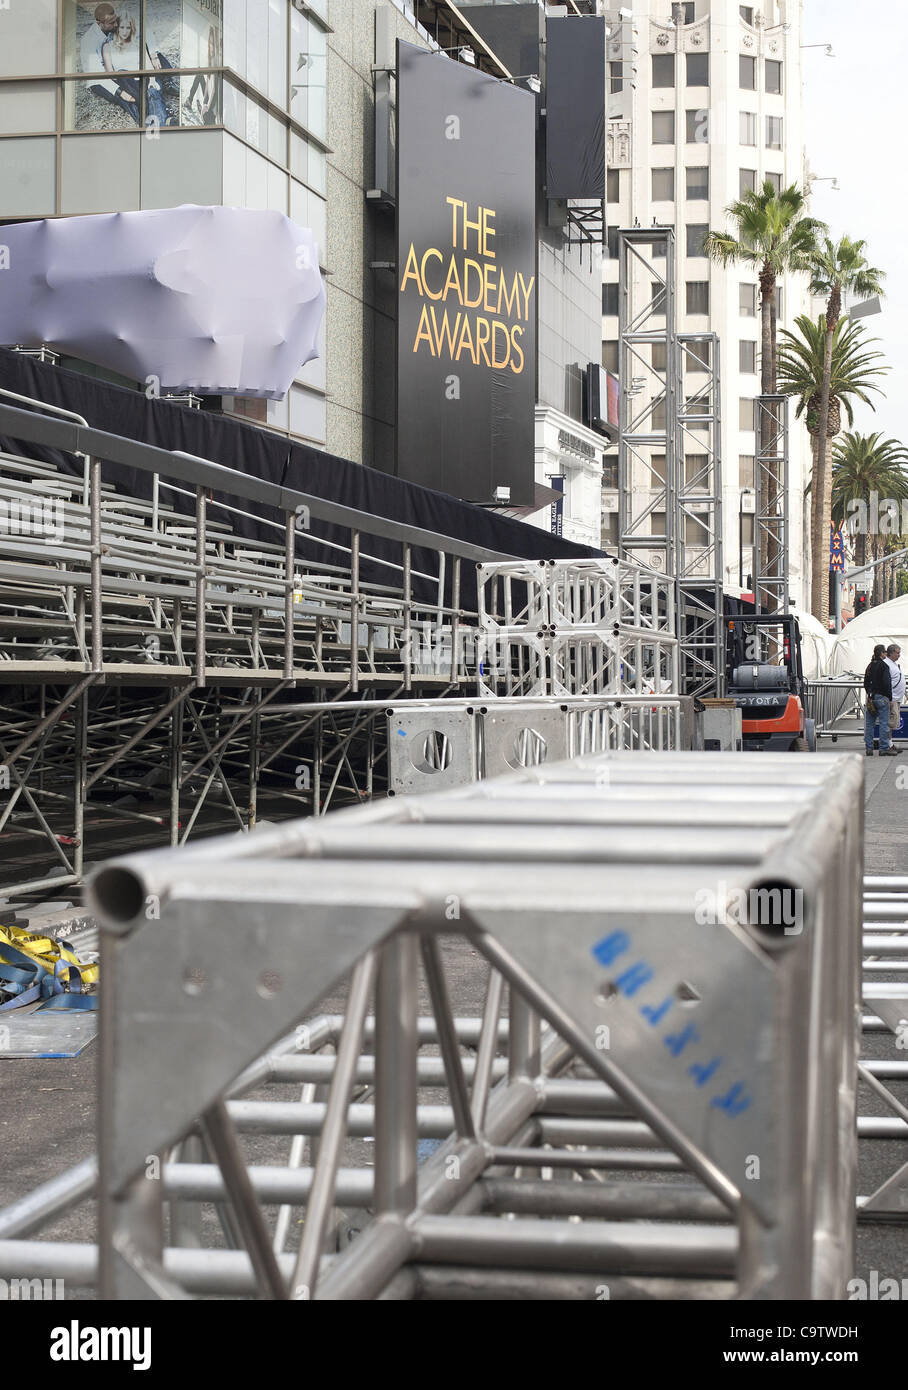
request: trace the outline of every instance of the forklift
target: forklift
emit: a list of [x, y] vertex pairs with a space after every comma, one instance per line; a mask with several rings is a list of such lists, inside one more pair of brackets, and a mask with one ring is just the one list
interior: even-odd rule
[[803, 674], [799, 625], [795, 617], [789, 614], [735, 616], [726, 620], [726, 687], [728, 696], [742, 712], [743, 748], [757, 751], [816, 751], [816, 722], [806, 717], [807, 683]]

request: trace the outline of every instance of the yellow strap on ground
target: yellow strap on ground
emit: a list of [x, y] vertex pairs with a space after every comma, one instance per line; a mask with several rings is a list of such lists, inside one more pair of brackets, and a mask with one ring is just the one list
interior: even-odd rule
[[97, 983], [99, 975], [99, 968], [97, 964], [86, 965], [79, 961], [76, 955], [58, 942], [50, 938], [32, 934], [23, 928], [12, 926], [0, 926], [0, 958], [2, 958], [4, 945], [10, 946], [46, 968], [53, 970], [54, 965], [60, 960], [79, 967], [84, 987]]

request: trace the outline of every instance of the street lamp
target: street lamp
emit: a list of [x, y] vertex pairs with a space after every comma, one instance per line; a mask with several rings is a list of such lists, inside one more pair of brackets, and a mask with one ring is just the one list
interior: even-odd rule
[[816, 44], [800, 45], [801, 49], [822, 48], [825, 50], [825, 56], [829, 58], [835, 58], [836, 56], [833, 51], [831, 43], [818, 43]]
[[817, 182], [831, 182], [831, 191], [841, 191], [837, 177], [829, 176], [825, 176], [821, 177], [810, 175], [807, 180], [811, 188]]

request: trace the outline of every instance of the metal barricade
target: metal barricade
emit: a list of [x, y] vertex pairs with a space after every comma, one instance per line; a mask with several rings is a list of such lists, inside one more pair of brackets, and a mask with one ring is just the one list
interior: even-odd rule
[[831, 738], [835, 743], [842, 734], [863, 731], [842, 727], [846, 720], [853, 719], [863, 719], [863, 678], [855, 674], [814, 680], [808, 682], [807, 703], [807, 716], [815, 721], [817, 738]]

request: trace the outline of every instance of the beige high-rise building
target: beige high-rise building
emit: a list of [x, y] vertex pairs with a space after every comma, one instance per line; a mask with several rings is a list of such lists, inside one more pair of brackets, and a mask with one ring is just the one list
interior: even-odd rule
[[[720, 339], [723, 487], [724, 588], [727, 594], [747, 593], [753, 568], [752, 490], [756, 443], [753, 400], [760, 392], [760, 304], [755, 272], [744, 265], [723, 269], [705, 257], [702, 239], [708, 230], [726, 227], [725, 209], [747, 188], [759, 188], [768, 177], [780, 188], [793, 184], [805, 187], [806, 165], [802, 141], [801, 0], [768, 0], [745, 6], [733, 0], [630, 0], [622, 10], [609, 8], [608, 222], [610, 255], [603, 262], [603, 366], [618, 371], [618, 291], [617, 230], [623, 226], [671, 225], [675, 230], [677, 329], [683, 333], [716, 333]], [[804, 489], [809, 480], [810, 452], [806, 432], [792, 415], [790, 431], [789, 591], [797, 606], [806, 605]], [[811, 310], [805, 276], [785, 276], [779, 287], [778, 326], [792, 328], [797, 315]], [[617, 539], [616, 493], [603, 490], [603, 540]], [[614, 481], [614, 470], [605, 469], [605, 483]]]

